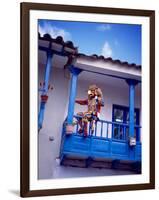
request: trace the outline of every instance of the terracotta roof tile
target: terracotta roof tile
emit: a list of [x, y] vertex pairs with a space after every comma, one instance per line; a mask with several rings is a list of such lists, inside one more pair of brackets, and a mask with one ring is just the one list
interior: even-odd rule
[[66, 42], [64, 41], [62, 36], [57, 36], [59, 37], [53, 38], [49, 35], [51, 34], [44, 34], [44, 35], [42, 38], [39, 32], [38, 38], [42, 40], [46, 40], [51, 42], [55, 42], [55, 43], [63, 45], [65, 47], [72, 48], [70, 49], [76, 50], [74, 55], [78, 58], [86, 58], [96, 60], [102, 60], [106, 62], [111, 62], [115, 64], [126, 65], [124, 66], [132, 67], [137, 69], [141, 69], [141, 65], [137, 65], [134, 63], [129, 63], [125, 61], [124, 62], [118, 59], [115, 59], [115, 60], [110, 57], [104, 57], [103, 55], [91, 54], [93, 55], [88, 55], [81, 53], [78, 52], [78, 48], [74, 46], [73, 42], [71, 41], [66, 41]]
[[134, 63], [129, 63], [125, 61], [124, 62], [120, 61], [122, 60], [116, 59], [115, 60], [110, 57], [105, 58], [105, 57], [101, 55], [99, 56], [98, 56], [95, 54], [89, 56], [89, 55], [82, 54], [78, 54], [77, 57], [82, 58], [88, 58], [89, 59], [90, 58], [94, 60], [104, 60], [106, 62], [111, 62], [115, 64], [117, 64], [124, 65], [129, 67], [133, 67], [137, 69], [141, 69], [141, 65], [137, 65]]
[[46, 40], [52, 42], [56, 42], [54, 43], [60, 44], [64, 46], [72, 49], [77, 50], [77, 47], [75, 47], [72, 41], [66, 41], [65, 43], [62, 36], [57, 36], [56, 38], [52, 38], [50, 34], [44, 34], [42, 38], [39, 32], [39, 36], [38, 34], [40, 40]]

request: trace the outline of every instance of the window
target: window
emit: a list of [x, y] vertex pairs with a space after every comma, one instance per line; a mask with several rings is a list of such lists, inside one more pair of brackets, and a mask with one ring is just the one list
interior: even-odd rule
[[[112, 126], [112, 137], [115, 139], [121, 139], [126, 140], [128, 139], [129, 131], [129, 127], [128, 129], [129, 123], [129, 107], [122, 106], [118, 105], [113, 105], [113, 122], [114, 122]], [[139, 109], [135, 108], [134, 117], [134, 122], [135, 126], [138, 125], [139, 125]], [[140, 139], [139, 131], [140, 133], [139, 127], [135, 127], [135, 131], [134, 136], [135, 136], [137, 141], [141, 140]]]

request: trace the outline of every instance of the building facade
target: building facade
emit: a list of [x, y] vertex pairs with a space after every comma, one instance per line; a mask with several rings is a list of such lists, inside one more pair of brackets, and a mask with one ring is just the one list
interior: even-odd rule
[[[47, 34], [42, 37], [39, 36], [39, 54], [38, 58], [39, 70], [39, 119], [38, 123], [39, 127], [39, 158], [38, 162], [39, 168], [39, 179], [57, 178], [108, 175], [141, 173], [141, 164], [142, 128], [141, 85], [141, 66], [107, 58], [95, 55], [90, 56], [78, 53], [77, 49], [71, 42], [65, 43], [61, 37], [53, 39]], [[99, 120], [95, 125], [95, 130], [92, 136], [90, 133], [85, 139], [83, 135], [78, 133], [78, 125], [73, 122], [78, 120], [77, 113], [86, 111], [87, 107], [76, 104], [74, 99], [86, 99], [88, 87], [92, 84], [95, 84], [102, 89], [103, 95], [103, 99], [105, 104], [102, 108]], [[67, 134], [67, 126], [73, 124], [73, 130], [72, 134]]]

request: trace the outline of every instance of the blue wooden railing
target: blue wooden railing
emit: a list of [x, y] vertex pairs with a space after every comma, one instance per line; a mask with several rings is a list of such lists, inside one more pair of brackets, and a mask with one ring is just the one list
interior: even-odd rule
[[[129, 130], [129, 125], [124, 123], [117, 122], [113, 122], [104, 120], [99, 120], [95, 122], [95, 126], [93, 134], [92, 135], [91, 130], [90, 123], [88, 123], [88, 137], [90, 136], [94, 137], [110, 139], [116, 140], [120, 140], [127, 141], [129, 138], [129, 134], [128, 136]], [[135, 133], [136, 141], [139, 142], [140, 142], [140, 140], [141, 126], [137, 125], [135, 125]], [[78, 123], [75, 123], [74, 128], [74, 133], [72, 134], [78, 135], [82, 135], [78, 133], [79, 125]], [[82, 116], [74, 115], [74, 118], [78, 121], [81, 117]]]
[[[81, 158], [86, 160], [90, 158], [94, 160], [97, 158], [105, 160], [111, 160], [130, 161], [131, 163], [135, 163], [139, 162], [139, 172], [141, 169], [140, 165], [141, 163], [141, 146], [142, 146], [140, 138], [141, 126], [135, 126], [136, 142], [136, 146], [130, 146], [129, 129], [129, 125], [127, 124], [116, 122], [112, 122], [104, 120], [100, 120], [96, 121], [94, 130], [93, 135], [91, 132], [90, 123], [88, 123], [88, 136], [83, 138], [84, 134], [78, 133], [79, 127], [78, 121], [81, 116], [73, 115], [76, 121], [74, 124], [74, 129], [72, 134], [66, 134], [67, 118], [64, 122], [63, 125], [61, 142], [60, 151], [60, 161], [62, 164], [66, 158], [66, 160], [72, 157], [79, 159]], [[133, 155], [132, 153], [133, 150]]]

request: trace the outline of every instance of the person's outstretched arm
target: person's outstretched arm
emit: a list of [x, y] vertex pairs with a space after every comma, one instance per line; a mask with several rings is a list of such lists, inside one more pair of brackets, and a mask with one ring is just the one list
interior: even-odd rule
[[75, 100], [75, 102], [81, 105], [88, 105], [88, 100], [87, 99], [85, 100]]

